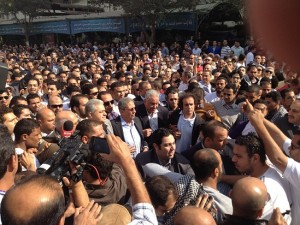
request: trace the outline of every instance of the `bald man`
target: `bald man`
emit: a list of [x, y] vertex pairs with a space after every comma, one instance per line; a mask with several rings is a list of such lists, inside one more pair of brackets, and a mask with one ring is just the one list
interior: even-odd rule
[[41, 131], [42, 133], [42, 137], [46, 137], [52, 133], [54, 131], [55, 127], [55, 115], [53, 111], [51, 109], [47, 108], [42, 108], [37, 112], [36, 119], [40, 126]]
[[[65, 221], [65, 200], [63, 191], [59, 183], [53, 178], [49, 176], [39, 175], [34, 175], [29, 178], [21, 180], [18, 184], [9, 190], [3, 198], [1, 206], [1, 217], [3, 225], [15, 224], [48, 225], [63, 225]], [[76, 209], [74, 217], [74, 224], [84, 224], [80, 221], [88, 221], [88, 224], [97, 224], [101, 219], [100, 214], [101, 206], [93, 202], [88, 203], [88, 199], [81, 180], [80, 182], [80, 191], [78, 191], [74, 188], [72, 193], [76, 192], [76, 197], [80, 197], [79, 201], [75, 201], [76, 205], [86, 206], [84, 210]]]
[[226, 220], [221, 225], [244, 224], [254, 224], [262, 216], [265, 203], [268, 199], [268, 195], [266, 186], [262, 181], [257, 178], [251, 177], [247, 177], [241, 179], [236, 182], [232, 190], [231, 199], [232, 197], [233, 212], [233, 216], [228, 216]]
[[216, 223], [212, 216], [208, 212], [203, 209], [193, 206], [187, 206], [183, 208], [176, 214], [176, 215], [174, 219], [174, 225], [216, 225]]
[[64, 195], [61, 187], [57, 181], [47, 176], [33, 176], [26, 181], [19, 184], [14, 187], [8, 191], [2, 201], [1, 210], [1, 217], [3, 224], [47, 224], [58, 225], [64, 224], [64, 214], [65, 206]]
[[48, 108], [51, 109], [56, 115], [59, 111], [60, 113], [63, 109], [63, 101], [61, 97], [56, 95], [57, 96], [50, 95], [48, 101]]

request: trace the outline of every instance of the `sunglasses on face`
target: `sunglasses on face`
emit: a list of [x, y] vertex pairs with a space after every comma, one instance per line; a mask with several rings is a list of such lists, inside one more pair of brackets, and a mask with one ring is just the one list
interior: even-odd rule
[[53, 105], [50, 105], [51, 108], [62, 108], [63, 106], [63, 104], [57, 104]]
[[103, 103], [105, 107], [112, 105], [113, 105], [114, 101], [115, 100], [110, 100], [112, 101], [107, 101]]
[[90, 93], [90, 95], [96, 96], [98, 93], [99, 92], [93, 92], [95, 93]]
[[0, 96], [0, 100], [4, 100], [2, 99], [8, 100], [9, 98], [9, 96]]

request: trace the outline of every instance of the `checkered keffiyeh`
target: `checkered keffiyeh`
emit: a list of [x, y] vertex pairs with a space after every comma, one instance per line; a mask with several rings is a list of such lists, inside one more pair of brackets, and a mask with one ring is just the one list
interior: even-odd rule
[[[181, 178], [177, 181], [176, 187], [179, 197], [174, 207], [166, 216], [165, 223], [163, 224], [168, 225], [172, 225], [173, 223], [173, 219], [174, 217], [180, 209], [188, 205], [195, 205], [198, 197], [202, 194], [206, 193], [203, 188], [203, 185], [198, 183], [193, 175], [186, 175]], [[216, 210], [217, 212], [215, 205], [213, 204], [209, 211], [215, 219], [216, 215]]]

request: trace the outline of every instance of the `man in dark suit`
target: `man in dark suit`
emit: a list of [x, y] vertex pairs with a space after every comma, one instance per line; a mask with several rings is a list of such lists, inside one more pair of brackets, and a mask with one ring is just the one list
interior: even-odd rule
[[157, 91], [153, 90], [148, 90], [150, 91], [147, 91], [145, 96], [144, 103], [136, 107], [136, 115], [140, 120], [142, 124], [143, 132], [144, 136], [149, 144], [149, 140], [152, 133], [153, 132], [159, 128], [163, 127], [168, 128], [168, 120], [169, 114], [168, 110], [164, 107], [159, 105], [159, 94]]
[[168, 129], [162, 128], [158, 128], [153, 134], [152, 141], [153, 139], [153, 150], [149, 151], [138, 154], [135, 160], [138, 169], [142, 176], [142, 177], [146, 178], [143, 171], [142, 166], [151, 163], [155, 163], [163, 166], [173, 172], [179, 173], [184, 175], [187, 174], [194, 174], [194, 172], [190, 165], [190, 161], [188, 160], [180, 154], [176, 152], [175, 140], [173, 136]]
[[145, 96], [145, 95], [147, 91], [152, 89], [151, 84], [147, 81], [143, 81], [139, 83], [139, 96], [137, 96], [134, 100], [136, 106], [143, 104], [143, 103]]
[[136, 113], [134, 101], [130, 97], [126, 97], [121, 99], [118, 103], [118, 107], [120, 112], [120, 116], [113, 120], [111, 122], [113, 129], [115, 135], [119, 137], [130, 146], [131, 153], [134, 158], [140, 152], [148, 150], [148, 146], [146, 141], [144, 141], [144, 137], [143, 132], [142, 125], [139, 119], [135, 115]]
[[196, 144], [200, 133], [201, 125], [205, 122], [199, 115], [195, 113], [195, 96], [192, 94], [186, 94], [180, 98], [179, 105], [179, 109], [175, 110], [170, 116], [169, 121], [170, 127], [174, 136], [176, 140], [177, 152], [181, 153], [190, 147]]

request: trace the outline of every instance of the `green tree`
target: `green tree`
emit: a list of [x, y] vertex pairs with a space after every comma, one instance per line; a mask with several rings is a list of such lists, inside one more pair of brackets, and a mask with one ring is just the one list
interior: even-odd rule
[[50, 9], [50, 2], [47, 0], [0, 0], [0, 11], [5, 14], [10, 15], [12, 15], [16, 22], [23, 25], [25, 38], [26, 40], [26, 44], [29, 45], [29, 43], [30, 27], [34, 19], [43, 14], [45, 11]]
[[156, 24], [158, 24], [160, 20], [164, 19], [169, 14], [173, 12], [181, 12], [187, 10], [193, 11], [199, 2], [198, 0], [89, 0], [90, 4], [97, 6], [99, 6], [105, 3], [109, 4], [116, 7], [122, 7], [124, 11], [126, 16], [129, 16], [135, 18], [142, 18], [144, 15], [150, 23], [149, 25], [151, 30], [151, 35], [145, 32], [145, 33], [151, 43], [155, 40], [155, 32]]

